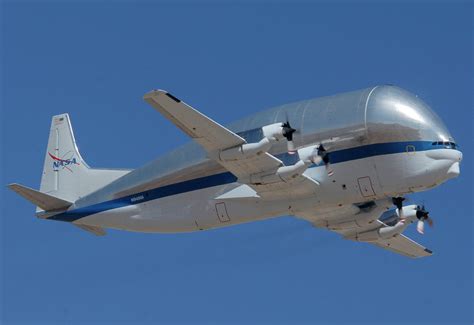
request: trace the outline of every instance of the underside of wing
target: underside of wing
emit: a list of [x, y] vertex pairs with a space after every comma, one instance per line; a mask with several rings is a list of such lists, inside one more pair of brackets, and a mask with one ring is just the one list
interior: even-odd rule
[[432, 255], [432, 251], [414, 241], [402, 234], [385, 240], [379, 240], [372, 243], [377, 246], [408, 257], [414, 258], [430, 256]]
[[[411, 258], [423, 257], [432, 255], [432, 251], [410, 239], [402, 234], [406, 227], [416, 221], [416, 205], [403, 207], [403, 218], [399, 218], [397, 210], [388, 210], [392, 204], [390, 200], [380, 200], [357, 205], [344, 206], [325, 209], [314, 209], [310, 211], [296, 211], [295, 216], [305, 219], [311, 222], [314, 226], [327, 229], [341, 234], [343, 238], [361, 242], [365, 242]], [[381, 221], [381, 216], [391, 215], [389, 224]], [[385, 216], [383, 220], [388, 220]]]

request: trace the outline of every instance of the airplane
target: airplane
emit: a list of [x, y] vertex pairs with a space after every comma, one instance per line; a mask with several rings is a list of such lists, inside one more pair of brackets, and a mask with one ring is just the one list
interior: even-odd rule
[[414, 94], [393, 85], [380, 85], [375, 87], [282, 105], [250, 116], [224, 127], [165, 90], [154, 90], [144, 95], [145, 101], [194, 140], [138, 169], [98, 169], [89, 167], [79, 153], [68, 114], [53, 115], [40, 187], [36, 190], [14, 183], [8, 187], [37, 206], [36, 216], [43, 219], [68, 222], [95, 235], [105, 235], [105, 228], [150, 233], [172, 233], [200, 231], [288, 215], [306, 220], [314, 226], [338, 233], [345, 239], [368, 243], [411, 258], [430, 256], [433, 252], [402, 234], [411, 223], [416, 223], [418, 232], [423, 233], [425, 223], [433, 222], [423, 205], [403, 205], [406, 195], [431, 189], [460, 174], [461, 151], [442, 121], [431, 108]]

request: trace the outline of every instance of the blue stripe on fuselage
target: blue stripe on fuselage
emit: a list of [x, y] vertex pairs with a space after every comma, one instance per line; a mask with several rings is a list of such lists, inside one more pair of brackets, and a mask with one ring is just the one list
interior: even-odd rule
[[[220, 185], [230, 184], [238, 180], [231, 172], [222, 173], [189, 180], [126, 196], [121, 198], [103, 202], [94, 205], [70, 210], [50, 217], [47, 219], [71, 222], [90, 215], [105, 211], [130, 205], [137, 204], [161, 198]], [[424, 151], [434, 149], [442, 149], [447, 147], [434, 144], [430, 141], [411, 141], [407, 142], [401, 142], [374, 144], [340, 150], [328, 153], [331, 164], [334, 164], [348, 161], [376, 156], [406, 152], [407, 150], [416, 151]], [[286, 153], [276, 156], [287, 165], [295, 164], [298, 155], [290, 155]], [[407, 146], [413, 146], [409, 150]]]
[[229, 172], [217, 174], [168, 185], [143, 192], [108, 201], [85, 207], [75, 209], [68, 211], [49, 217], [48, 219], [71, 222], [87, 216], [93, 214], [134, 204], [137, 204], [169, 196], [175, 195], [192, 191], [236, 182], [237, 178]]

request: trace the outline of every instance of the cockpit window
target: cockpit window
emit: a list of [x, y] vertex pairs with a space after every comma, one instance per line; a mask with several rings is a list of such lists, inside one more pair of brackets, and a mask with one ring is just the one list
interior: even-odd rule
[[447, 141], [434, 141], [436, 142], [432, 142], [432, 146], [441, 146], [445, 148], [457, 149], [459, 147], [456, 143]]

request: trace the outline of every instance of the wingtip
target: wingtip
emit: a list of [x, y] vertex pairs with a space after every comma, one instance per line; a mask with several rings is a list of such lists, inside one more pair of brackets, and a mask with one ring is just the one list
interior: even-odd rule
[[69, 118], [69, 113], [65, 112], [66, 113], [62, 113], [54, 115], [53, 118], [59, 118], [64, 117]]
[[12, 190], [13, 190], [18, 187], [22, 185], [19, 184], [17, 183], [9, 183], [11, 184], [7, 184], [6, 187], [7, 187]]
[[144, 95], [143, 98], [145, 100], [149, 99], [153, 97], [161, 95], [165, 95], [174, 101], [178, 103], [182, 102], [181, 101], [180, 99], [168, 92], [164, 90], [158, 89], [157, 89], [149, 92]]
[[167, 91], [160, 89], [154, 89], [146, 93], [143, 97], [145, 99], [149, 98], [153, 96], [156, 96], [160, 94], [167, 94]]

